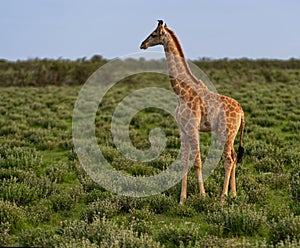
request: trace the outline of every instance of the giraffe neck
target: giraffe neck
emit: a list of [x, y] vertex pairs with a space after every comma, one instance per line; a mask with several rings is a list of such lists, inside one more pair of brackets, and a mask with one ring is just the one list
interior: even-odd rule
[[197, 84], [197, 87], [202, 87], [206, 89], [207, 87], [193, 75], [188, 64], [178, 39], [172, 31], [168, 29], [168, 37], [164, 44], [163, 44], [166, 57], [167, 65], [170, 79], [172, 87], [177, 95], [178, 90], [187, 87], [181, 84]]

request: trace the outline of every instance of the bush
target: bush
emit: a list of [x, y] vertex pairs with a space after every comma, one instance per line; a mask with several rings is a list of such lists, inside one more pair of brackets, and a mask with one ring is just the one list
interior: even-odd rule
[[42, 229], [38, 228], [37, 229], [29, 230], [25, 230], [20, 233], [18, 240], [20, 246], [27, 247], [55, 247], [55, 244], [53, 238], [53, 233], [50, 231], [46, 231]]
[[292, 199], [298, 204], [300, 204], [300, 165], [299, 165], [295, 167], [291, 174], [291, 187]]
[[190, 205], [184, 204], [186, 205], [178, 205], [171, 209], [170, 212], [173, 215], [175, 215], [183, 217], [192, 217], [196, 215], [197, 213], [194, 208], [193, 209]]
[[73, 207], [74, 209], [75, 204], [79, 202], [83, 197], [83, 192], [81, 187], [75, 187], [71, 188], [67, 191], [62, 191], [52, 195], [51, 198], [51, 202], [52, 208], [55, 212], [64, 211], [70, 211]]
[[156, 241], [148, 235], [144, 234], [139, 235], [127, 226], [119, 225], [112, 221], [110, 221], [104, 218], [100, 219], [96, 217], [93, 222], [89, 224], [83, 221], [76, 221], [70, 222], [66, 221], [62, 223], [61, 227], [57, 233], [61, 236], [69, 239], [71, 238], [79, 240], [88, 239], [92, 244], [96, 244], [100, 247], [133, 247], [131, 248], [140, 247], [161, 247], [160, 243]]
[[271, 156], [267, 157], [265, 157], [260, 159], [256, 159], [255, 163], [254, 164], [255, 169], [260, 172], [267, 172], [278, 173], [282, 173], [284, 165], [275, 157]]
[[280, 242], [285, 242], [288, 240], [295, 240], [300, 241], [300, 216], [289, 215], [289, 216], [278, 219], [278, 221], [273, 220], [271, 224], [269, 226], [270, 230], [269, 235], [269, 242], [273, 244], [274, 245]]
[[208, 221], [215, 224], [219, 227], [221, 233], [222, 233], [226, 236], [232, 236], [230, 235], [238, 236], [246, 234], [247, 235], [253, 235], [259, 233], [265, 226], [267, 218], [262, 211], [257, 211], [252, 207], [247, 205], [243, 206], [236, 206], [232, 205], [232, 206], [222, 208], [218, 211], [214, 212], [209, 212], [207, 216]]
[[50, 221], [53, 211], [47, 205], [47, 200], [43, 200], [45, 201], [41, 201], [37, 204], [35, 204], [31, 206], [26, 206], [25, 209], [26, 210], [25, 213], [27, 217], [30, 222], [36, 224], [45, 223], [49, 221]]
[[47, 177], [51, 182], [56, 183], [61, 183], [66, 181], [66, 178], [68, 174], [68, 168], [65, 164], [60, 162], [56, 165], [54, 165], [50, 167], [46, 168], [45, 172]]
[[275, 246], [279, 248], [281, 247], [286, 248], [284, 247], [293, 248], [299, 248], [300, 246], [300, 240], [292, 240], [288, 237], [285, 241], [281, 241]]
[[29, 205], [42, 198], [46, 198], [55, 191], [55, 186], [47, 177], [41, 176], [36, 176], [35, 172], [20, 170], [16, 168], [12, 168], [6, 169], [4, 168], [0, 170], [0, 179], [3, 179], [0, 182], [0, 198], [9, 201], [14, 202], [19, 205]]
[[186, 205], [189, 206], [191, 206], [198, 214], [202, 212], [206, 213], [211, 212], [217, 211], [221, 206], [220, 203], [220, 197], [204, 197], [198, 194], [197, 195], [193, 195], [187, 199]]
[[165, 247], [151, 237], [146, 234], [142, 234], [139, 236], [134, 232], [131, 230], [122, 230], [120, 231], [115, 233], [104, 238], [100, 244], [99, 247], [108, 248], [116, 248], [123, 247], [134, 248], [138, 247], [143, 248], [154, 248]]
[[154, 215], [150, 210], [146, 209], [138, 210], [134, 209], [130, 211], [129, 220], [128, 226], [135, 232], [139, 234], [137, 235], [145, 234], [147, 233], [148, 234], [152, 232], [153, 230], [152, 220]]
[[61, 194], [55, 194], [55, 195], [51, 197], [52, 208], [55, 212], [62, 211], [68, 211], [72, 209], [75, 205], [75, 203], [70, 195], [63, 193], [59, 193]]
[[193, 223], [189, 223], [188, 225], [184, 226], [180, 226], [173, 224], [165, 225], [158, 230], [157, 231], [157, 240], [164, 244], [168, 246], [172, 246], [178, 247], [182, 244], [189, 244], [194, 245], [197, 240], [198, 240], [200, 235], [201, 235], [201, 228]]
[[204, 235], [206, 236], [201, 237], [194, 243], [190, 242], [187, 244], [181, 244], [180, 247], [185, 248], [212, 248], [210, 247], [227, 248], [231, 247], [234, 248], [243, 248], [264, 247], [268, 247], [267, 241], [263, 240], [256, 240], [255, 243], [247, 241], [247, 240], [243, 238], [242, 240], [237, 239], [227, 240], [229, 239], [220, 238], [216, 236], [208, 235]]
[[247, 199], [247, 203], [257, 203], [261, 205], [265, 205], [264, 204], [267, 199], [269, 188], [263, 184], [259, 183], [258, 181], [259, 181], [257, 177], [253, 177], [249, 175], [240, 175], [238, 183], [239, 183], [238, 188], [241, 188], [244, 192], [245, 190], [245, 194], [244, 194]]
[[149, 198], [145, 198], [139, 197], [136, 198], [134, 197], [118, 196], [117, 198], [120, 204], [121, 210], [122, 211], [127, 212], [125, 213], [129, 213], [134, 209], [143, 209], [148, 207], [149, 203]]
[[16, 204], [5, 201], [4, 201], [0, 199], [0, 217], [1, 223], [7, 227], [3, 230], [4, 232], [10, 230], [14, 231], [15, 229], [20, 228], [21, 225], [24, 220], [24, 213], [23, 209], [19, 208]]
[[2, 222], [2, 219], [0, 222], [0, 245], [1, 247], [8, 246], [9, 242], [11, 241], [10, 232], [11, 228], [11, 224], [8, 222]]
[[25, 184], [25, 183], [20, 182], [19, 183], [17, 178], [13, 178], [9, 179], [4, 179], [0, 184], [1, 185], [0, 190], [0, 198], [1, 198], [7, 201], [10, 201], [17, 204], [18, 205], [26, 205], [39, 198], [39, 189], [37, 188], [32, 188]]
[[14, 167], [20, 169], [30, 170], [30, 169], [39, 167], [43, 166], [43, 162], [41, 156], [39, 156], [35, 149], [31, 149], [22, 147], [13, 147], [13, 148], [6, 146], [8, 147], [2, 147], [0, 151], [0, 166], [3, 168], [12, 168]]
[[158, 214], [160, 214], [168, 212], [178, 205], [178, 204], [177, 200], [174, 200], [174, 199], [163, 194], [157, 194], [159, 195], [152, 196], [148, 198], [149, 205], [149, 209], [154, 212]]
[[105, 217], [110, 218], [117, 214], [120, 209], [120, 204], [116, 201], [113, 202], [106, 198], [107, 199], [100, 199], [89, 204], [85, 210], [81, 213], [81, 219], [86, 220], [88, 220], [88, 222], [92, 222], [95, 218], [96, 217], [100, 218]]
[[56, 238], [55, 243], [55, 247], [66, 248], [72, 248], [76, 247], [87, 248], [95, 248], [99, 247], [98, 245], [93, 243], [89, 240], [86, 238], [80, 238], [82, 239], [76, 238], [67, 238], [59, 236], [59, 237]]

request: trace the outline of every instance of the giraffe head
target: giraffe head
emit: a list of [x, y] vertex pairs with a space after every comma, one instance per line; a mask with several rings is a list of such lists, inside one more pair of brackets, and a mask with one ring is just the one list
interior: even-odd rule
[[140, 47], [142, 49], [146, 49], [149, 47], [159, 45], [163, 45], [165, 41], [166, 37], [166, 30], [165, 30], [167, 27], [165, 23], [163, 26], [163, 22], [162, 20], [158, 20], [158, 25], [156, 29], [143, 41]]

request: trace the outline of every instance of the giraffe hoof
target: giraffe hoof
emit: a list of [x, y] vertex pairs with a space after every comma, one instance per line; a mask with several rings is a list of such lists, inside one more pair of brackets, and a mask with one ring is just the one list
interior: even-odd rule
[[204, 192], [205, 193], [200, 193], [201, 197], [205, 197], [204, 198], [206, 197], [206, 193]]
[[224, 204], [225, 203], [226, 195], [222, 195], [221, 198], [221, 204]]
[[186, 199], [185, 198], [181, 198], [179, 204], [180, 205], [184, 205]]

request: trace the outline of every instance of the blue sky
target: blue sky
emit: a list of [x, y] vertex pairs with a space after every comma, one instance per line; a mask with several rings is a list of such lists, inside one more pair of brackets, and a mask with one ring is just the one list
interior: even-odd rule
[[[105, 1], [93, 0], [5, 0], [0, 2], [0, 28], [1, 32], [0, 45], [0, 58], [11, 60], [34, 58], [64, 58], [73, 59], [85, 57], [89, 58], [96, 53], [110, 59], [140, 51], [139, 46], [141, 42], [157, 25], [156, 20], [163, 19], [179, 38], [186, 56], [190, 59], [196, 59], [201, 57], [220, 58], [239, 58], [243, 57], [254, 58], [268, 58], [287, 59], [292, 57], [300, 58], [300, 0], [199, 0], [195, 1], [157, 0], [148, 1], [136, 0], [111, 0]], [[162, 47], [154, 47], [151, 51], [162, 51]]]

